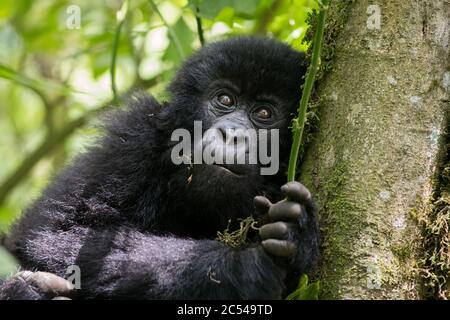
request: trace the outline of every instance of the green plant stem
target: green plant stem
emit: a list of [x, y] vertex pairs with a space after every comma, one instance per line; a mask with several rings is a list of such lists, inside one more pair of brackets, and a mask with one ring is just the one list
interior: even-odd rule
[[121, 21], [118, 25], [114, 36], [111, 63], [110, 69], [111, 87], [113, 93], [113, 97], [116, 102], [118, 97], [118, 92], [115, 78], [116, 72], [116, 67], [117, 55], [119, 43], [121, 29], [123, 25], [123, 21]]
[[68, 87], [67, 85], [52, 81], [48, 79], [42, 80], [30, 79], [25, 75], [18, 72], [0, 63], [0, 78], [6, 79], [31, 90], [39, 96], [46, 105], [50, 103], [46, 95], [46, 91], [55, 92], [55, 91], [60, 94], [66, 96], [73, 93], [77, 93], [84, 94], [84, 92], [74, 90]]
[[149, 0], [149, 3], [152, 8], [153, 11], [157, 13], [163, 23], [167, 28], [169, 33], [169, 36], [174, 43], [177, 52], [182, 60], [184, 60], [185, 56], [185, 54], [180, 42], [172, 26], [168, 24], [168, 23], [163, 16], [156, 5], [153, 0]]
[[293, 124], [293, 141], [290, 154], [288, 170], [288, 181], [295, 181], [297, 163], [299, 150], [302, 139], [303, 132], [306, 119], [306, 115], [307, 107], [314, 83], [316, 74], [319, 67], [319, 62], [325, 24], [326, 13], [330, 0], [322, 0], [319, 13], [317, 26], [313, 42], [313, 49], [311, 61], [306, 77], [298, 112], [297, 118], [293, 119], [292, 126]]
[[112, 53], [110, 71], [111, 84], [111, 88], [113, 93], [114, 102], [117, 102], [118, 98], [118, 92], [116, 82], [116, 69], [117, 57], [120, 40], [121, 31], [125, 22], [128, 12], [129, 4], [129, 0], [124, 0], [123, 4], [121, 8], [118, 13], [118, 24], [114, 35]]
[[194, 9], [196, 10], [195, 15], [197, 27], [198, 37], [199, 35], [199, 40], [201, 44], [201, 46], [204, 46], [205, 43], [203, 30], [201, 17], [199, 15], [199, 8], [197, 7]]

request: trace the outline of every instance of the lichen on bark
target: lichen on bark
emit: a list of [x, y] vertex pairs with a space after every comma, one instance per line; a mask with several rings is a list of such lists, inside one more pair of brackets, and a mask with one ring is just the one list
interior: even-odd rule
[[[300, 180], [314, 192], [318, 204], [322, 234], [322, 261], [318, 275], [322, 286], [321, 298], [405, 299], [421, 297], [421, 280], [417, 262], [423, 257], [421, 227], [412, 213], [430, 201], [439, 148], [445, 127], [445, 115], [449, 110], [445, 75], [449, 69], [449, 46], [444, 35], [448, 36], [450, 5], [444, 1], [413, 1], [401, 2], [391, 1], [380, 2], [381, 24], [380, 29], [369, 29], [367, 25], [369, 1], [332, 2], [329, 15], [337, 19], [326, 27], [339, 28], [339, 32], [327, 31], [337, 36], [325, 44], [324, 52], [332, 52], [331, 58], [325, 61], [327, 65], [316, 89], [317, 114], [320, 120], [303, 158]], [[335, 12], [346, 12], [341, 21]]]
[[440, 155], [438, 168], [434, 182], [434, 190], [432, 200], [429, 206], [418, 214], [416, 216], [422, 228], [422, 233], [423, 255], [419, 261], [419, 271], [422, 277], [424, 285], [423, 295], [425, 298], [450, 299], [450, 114], [448, 114], [446, 135], [442, 143], [442, 149]]

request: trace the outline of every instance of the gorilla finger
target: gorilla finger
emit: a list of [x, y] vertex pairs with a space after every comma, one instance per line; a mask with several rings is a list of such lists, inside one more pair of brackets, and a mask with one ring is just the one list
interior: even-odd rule
[[260, 236], [263, 240], [272, 238], [277, 239], [284, 240], [288, 238], [289, 234], [289, 228], [287, 224], [283, 222], [277, 222], [273, 223], [270, 223], [262, 226], [259, 231]]
[[291, 242], [285, 240], [269, 239], [267, 240], [262, 241], [262, 245], [266, 252], [272, 255], [279, 257], [288, 257], [295, 252], [296, 246]]
[[311, 201], [312, 199], [311, 195], [309, 191], [304, 185], [300, 183], [295, 181], [291, 181], [281, 187], [281, 191], [290, 199], [302, 203], [306, 203]]
[[24, 271], [17, 274], [21, 277], [26, 281], [31, 281], [43, 291], [49, 293], [53, 293], [61, 295], [65, 295], [70, 293], [74, 288], [73, 284], [66, 280], [58, 276], [51, 273], [43, 272], [36, 272]]
[[257, 196], [255, 197], [254, 198], [254, 206], [257, 213], [263, 215], [267, 213], [272, 204], [266, 197], [262, 196]]
[[271, 207], [268, 214], [270, 219], [274, 221], [297, 221], [301, 217], [302, 213], [302, 207], [299, 203], [291, 201], [281, 201]]
[[67, 297], [62, 296], [58, 296], [52, 299], [53, 300], [73, 300]]

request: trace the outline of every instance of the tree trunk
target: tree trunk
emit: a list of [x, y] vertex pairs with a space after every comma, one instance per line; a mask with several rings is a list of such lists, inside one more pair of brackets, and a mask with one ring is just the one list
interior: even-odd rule
[[449, 105], [450, 77], [449, 60], [450, 2], [445, 0], [369, 1], [343, 1], [333, 0], [329, 10], [328, 33], [339, 35], [333, 39], [326, 39], [322, 68], [325, 72], [317, 86], [319, 124], [302, 162], [300, 180], [312, 190], [318, 203], [322, 234], [322, 261], [319, 273], [322, 299], [413, 299], [422, 297], [417, 261], [421, 258], [422, 237], [417, 215], [426, 211], [433, 187], [433, 180], [446, 126], [446, 117], [450, 110]]

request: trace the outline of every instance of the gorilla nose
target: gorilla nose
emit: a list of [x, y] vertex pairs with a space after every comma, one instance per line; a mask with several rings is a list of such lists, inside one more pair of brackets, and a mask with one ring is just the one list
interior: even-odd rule
[[248, 120], [247, 114], [241, 110], [240, 111], [236, 111], [225, 117], [218, 122], [215, 127], [219, 130], [222, 135], [224, 141], [228, 143], [235, 143], [235, 140], [245, 139], [249, 133], [246, 131], [252, 127]]
[[232, 127], [228, 128], [219, 128], [219, 132], [221, 133], [223, 140], [226, 143], [235, 143], [242, 139], [245, 139], [246, 135], [245, 133], [245, 129], [241, 128], [235, 128]]
[[231, 126], [227, 127], [223, 126], [223, 127], [218, 128], [219, 131], [222, 137], [221, 137], [223, 142], [227, 145], [239, 145], [245, 142], [247, 138], [248, 134], [246, 130], [246, 128], [242, 127]]

